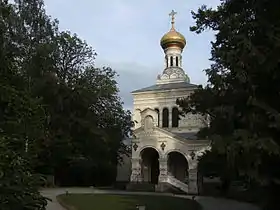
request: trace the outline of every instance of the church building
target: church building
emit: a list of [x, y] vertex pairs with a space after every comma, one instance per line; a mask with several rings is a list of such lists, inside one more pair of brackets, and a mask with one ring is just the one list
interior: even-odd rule
[[128, 164], [130, 164], [130, 183], [147, 183], [154, 184], [156, 191], [164, 191], [170, 188], [175, 188], [189, 194], [198, 194], [198, 174], [197, 169], [198, 157], [204, 151], [209, 148], [209, 140], [198, 139], [196, 135], [200, 128], [207, 126], [208, 122], [204, 117], [190, 113], [183, 117], [179, 115], [180, 108], [176, 104], [176, 99], [189, 96], [198, 86], [190, 83], [190, 79], [183, 69], [182, 64], [183, 60], [182, 53], [186, 45], [186, 38], [175, 29], [175, 24], [174, 17], [176, 13], [173, 10], [170, 14], [171, 18], [171, 29], [162, 37], [160, 44], [164, 53], [164, 68], [162, 73], [158, 76], [155, 84], [132, 92], [133, 98], [133, 120], [135, 124], [134, 131], [134, 136], [131, 141], [132, 153]]

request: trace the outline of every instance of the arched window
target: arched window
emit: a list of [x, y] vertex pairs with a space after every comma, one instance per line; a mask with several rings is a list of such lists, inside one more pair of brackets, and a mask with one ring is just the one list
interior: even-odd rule
[[172, 110], [172, 127], [178, 127], [179, 123], [179, 111], [177, 107], [174, 107]]
[[170, 66], [173, 66], [173, 57], [171, 55], [170, 60]]
[[144, 122], [144, 128], [145, 130], [149, 130], [153, 128], [153, 124], [154, 125], [152, 116], [149, 115], [145, 117]]
[[177, 56], [176, 57], [176, 66], [179, 66], [179, 60]]
[[169, 112], [168, 108], [164, 108], [162, 114], [162, 127], [169, 127]]
[[168, 59], [169, 58], [165, 57], [166, 64], [166, 68], [169, 67], [168, 60]]
[[157, 111], [158, 121], [158, 126], [159, 128], [160, 120], [160, 116], [159, 109], [157, 108], [155, 108], [156, 113]]

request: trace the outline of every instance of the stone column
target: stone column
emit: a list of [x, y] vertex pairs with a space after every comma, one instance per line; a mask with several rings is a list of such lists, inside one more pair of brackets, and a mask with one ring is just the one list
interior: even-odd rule
[[179, 56], [179, 62], [181, 69], [182, 67], [182, 56]]
[[166, 185], [165, 181], [166, 183], [168, 169], [167, 162], [167, 158], [160, 158], [159, 161], [159, 169], [158, 184], [156, 186], [156, 191], [160, 192], [164, 192], [166, 189]]
[[159, 117], [158, 115], [159, 119], [159, 127], [162, 128], [162, 122], [163, 116], [162, 115], [163, 113], [162, 108], [159, 108]]
[[167, 158], [160, 158], [159, 161], [159, 175], [158, 180], [159, 184], [161, 182], [165, 182], [165, 181], [167, 177], [168, 169], [167, 162]]
[[168, 127], [172, 128], [172, 107], [171, 107], [167, 110], [169, 110], [169, 126]]
[[195, 195], [199, 194], [198, 193], [198, 180], [197, 165], [198, 161], [195, 159], [196, 160], [191, 160], [190, 163], [188, 172], [189, 176], [189, 184], [188, 182], [189, 188], [189, 192], [187, 193]]
[[164, 61], [164, 67], [167, 68], [168, 66], [168, 60], [167, 56], [165, 56]]
[[198, 182], [197, 169], [189, 169], [189, 188], [188, 193], [190, 194], [194, 194], [194, 195], [198, 194]]
[[132, 166], [132, 170], [130, 180], [132, 182], [142, 182], [141, 166], [142, 160], [141, 158], [133, 158], [132, 160], [131, 158]]

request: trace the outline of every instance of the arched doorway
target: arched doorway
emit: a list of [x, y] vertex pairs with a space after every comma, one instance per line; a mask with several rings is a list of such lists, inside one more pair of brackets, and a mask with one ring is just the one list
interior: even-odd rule
[[168, 153], [168, 174], [185, 183], [189, 182], [188, 181], [188, 164], [187, 160], [184, 155], [176, 151], [175, 151]]
[[141, 163], [142, 177], [144, 182], [153, 183], [151, 184], [156, 184], [158, 183], [159, 169], [159, 155], [157, 151], [153, 148], [149, 148], [146, 148], [141, 151], [142, 165]]

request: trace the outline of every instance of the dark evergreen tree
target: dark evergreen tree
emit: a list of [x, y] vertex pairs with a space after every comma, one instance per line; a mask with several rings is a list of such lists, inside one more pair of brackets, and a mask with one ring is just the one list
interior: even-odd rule
[[280, 48], [280, 15], [279, 11], [280, 2], [265, 0], [225, 0], [215, 9], [203, 6], [196, 12], [191, 13], [197, 24], [190, 29], [198, 34], [207, 29], [213, 30], [216, 35], [212, 47], [211, 67], [207, 69], [208, 83], [205, 87], [200, 87], [190, 98], [178, 101], [184, 112], [193, 112], [211, 116], [210, 126], [201, 130], [200, 134], [208, 137], [212, 143], [213, 152], [224, 156], [226, 161], [223, 167], [229, 171], [237, 171], [237, 175], [245, 175], [262, 184], [276, 186], [279, 181], [279, 137], [280, 126], [279, 121], [280, 105], [278, 100], [280, 88], [279, 58]]

